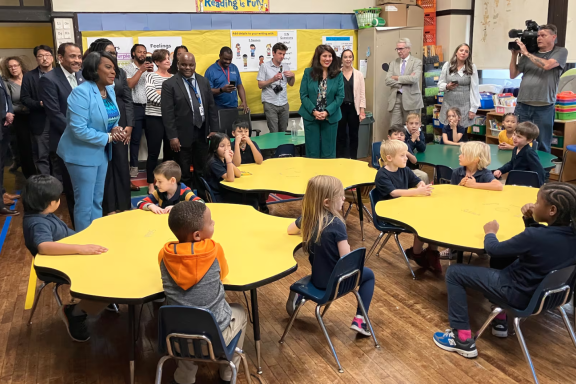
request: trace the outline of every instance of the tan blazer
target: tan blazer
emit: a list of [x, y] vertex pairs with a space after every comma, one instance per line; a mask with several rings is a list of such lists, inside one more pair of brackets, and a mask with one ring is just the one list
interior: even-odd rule
[[365, 81], [362, 73], [358, 69], [353, 68], [353, 74], [354, 82], [353, 86], [354, 100], [355, 108], [358, 115], [360, 115], [360, 108], [366, 108], [365, 84]]
[[[401, 67], [401, 59], [398, 58], [391, 62], [387, 76], [385, 81], [386, 85], [392, 88], [389, 97], [388, 111], [392, 111], [396, 101], [397, 90], [402, 88], [402, 106], [404, 110], [417, 110], [423, 108], [422, 93], [419, 86], [422, 74], [422, 61], [410, 55], [405, 67], [404, 75], [400, 77]], [[391, 76], [399, 76], [398, 81], [392, 79]]]

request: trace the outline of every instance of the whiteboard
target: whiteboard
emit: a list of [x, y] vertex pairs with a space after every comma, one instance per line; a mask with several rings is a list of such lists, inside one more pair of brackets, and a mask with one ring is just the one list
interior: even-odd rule
[[540, 25], [547, 23], [548, 7], [549, 0], [477, 0], [475, 4], [473, 34], [473, 55], [472, 60], [479, 70], [486, 69], [504, 69], [509, 68], [511, 54], [507, 47], [509, 40], [508, 35], [509, 29], [525, 29], [525, 20], [532, 19]]
[[566, 31], [566, 42], [565, 46], [568, 51], [568, 57], [567, 61], [572, 63], [576, 62], [576, 1], [568, 1], [567, 33]]

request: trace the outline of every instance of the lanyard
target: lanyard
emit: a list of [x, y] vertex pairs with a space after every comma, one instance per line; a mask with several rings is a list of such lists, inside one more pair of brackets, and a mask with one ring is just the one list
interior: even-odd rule
[[192, 89], [197, 99], [199, 104], [202, 105], [202, 101], [196, 89], [192, 83], [193, 82], [188, 79], [185, 79], [185, 80]]
[[228, 66], [227, 71], [228, 72], [225, 72], [223, 67], [219, 64], [219, 66], [224, 74], [227, 76], [228, 83], [230, 83], [230, 69]]

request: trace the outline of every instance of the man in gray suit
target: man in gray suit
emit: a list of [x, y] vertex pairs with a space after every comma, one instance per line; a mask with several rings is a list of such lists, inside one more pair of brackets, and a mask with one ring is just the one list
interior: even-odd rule
[[391, 113], [391, 121], [390, 126], [397, 124], [405, 125], [407, 115], [411, 112], [420, 113], [420, 109], [424, 107], [419, 83], [422, 75], [422, 61], [410, 55], [411, 43], [408, 38], [402, 38], [396, 43], [396, 48], [399, 58], [391, 62], [385, 82], [387, 86], [391, 87], [391, 91], [389, 96], [388, 109]]

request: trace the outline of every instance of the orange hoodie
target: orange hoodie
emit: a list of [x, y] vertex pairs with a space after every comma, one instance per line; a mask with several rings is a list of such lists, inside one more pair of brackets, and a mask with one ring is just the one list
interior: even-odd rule
[[174, 280], [182, 289], [187, 290], [199, 282], [205, 275], [213, 264], [215, 259], [218, 259], [220, 270], [220, 280], [222, 280], [228, 275], [228, 265], [221, 245], [210, 239], [205, 239], [199, 242], [191, 243], [167, 242], [159, 254], [158, 260], [160, 265], [163, 260], [166, 268], [170, 275]]

